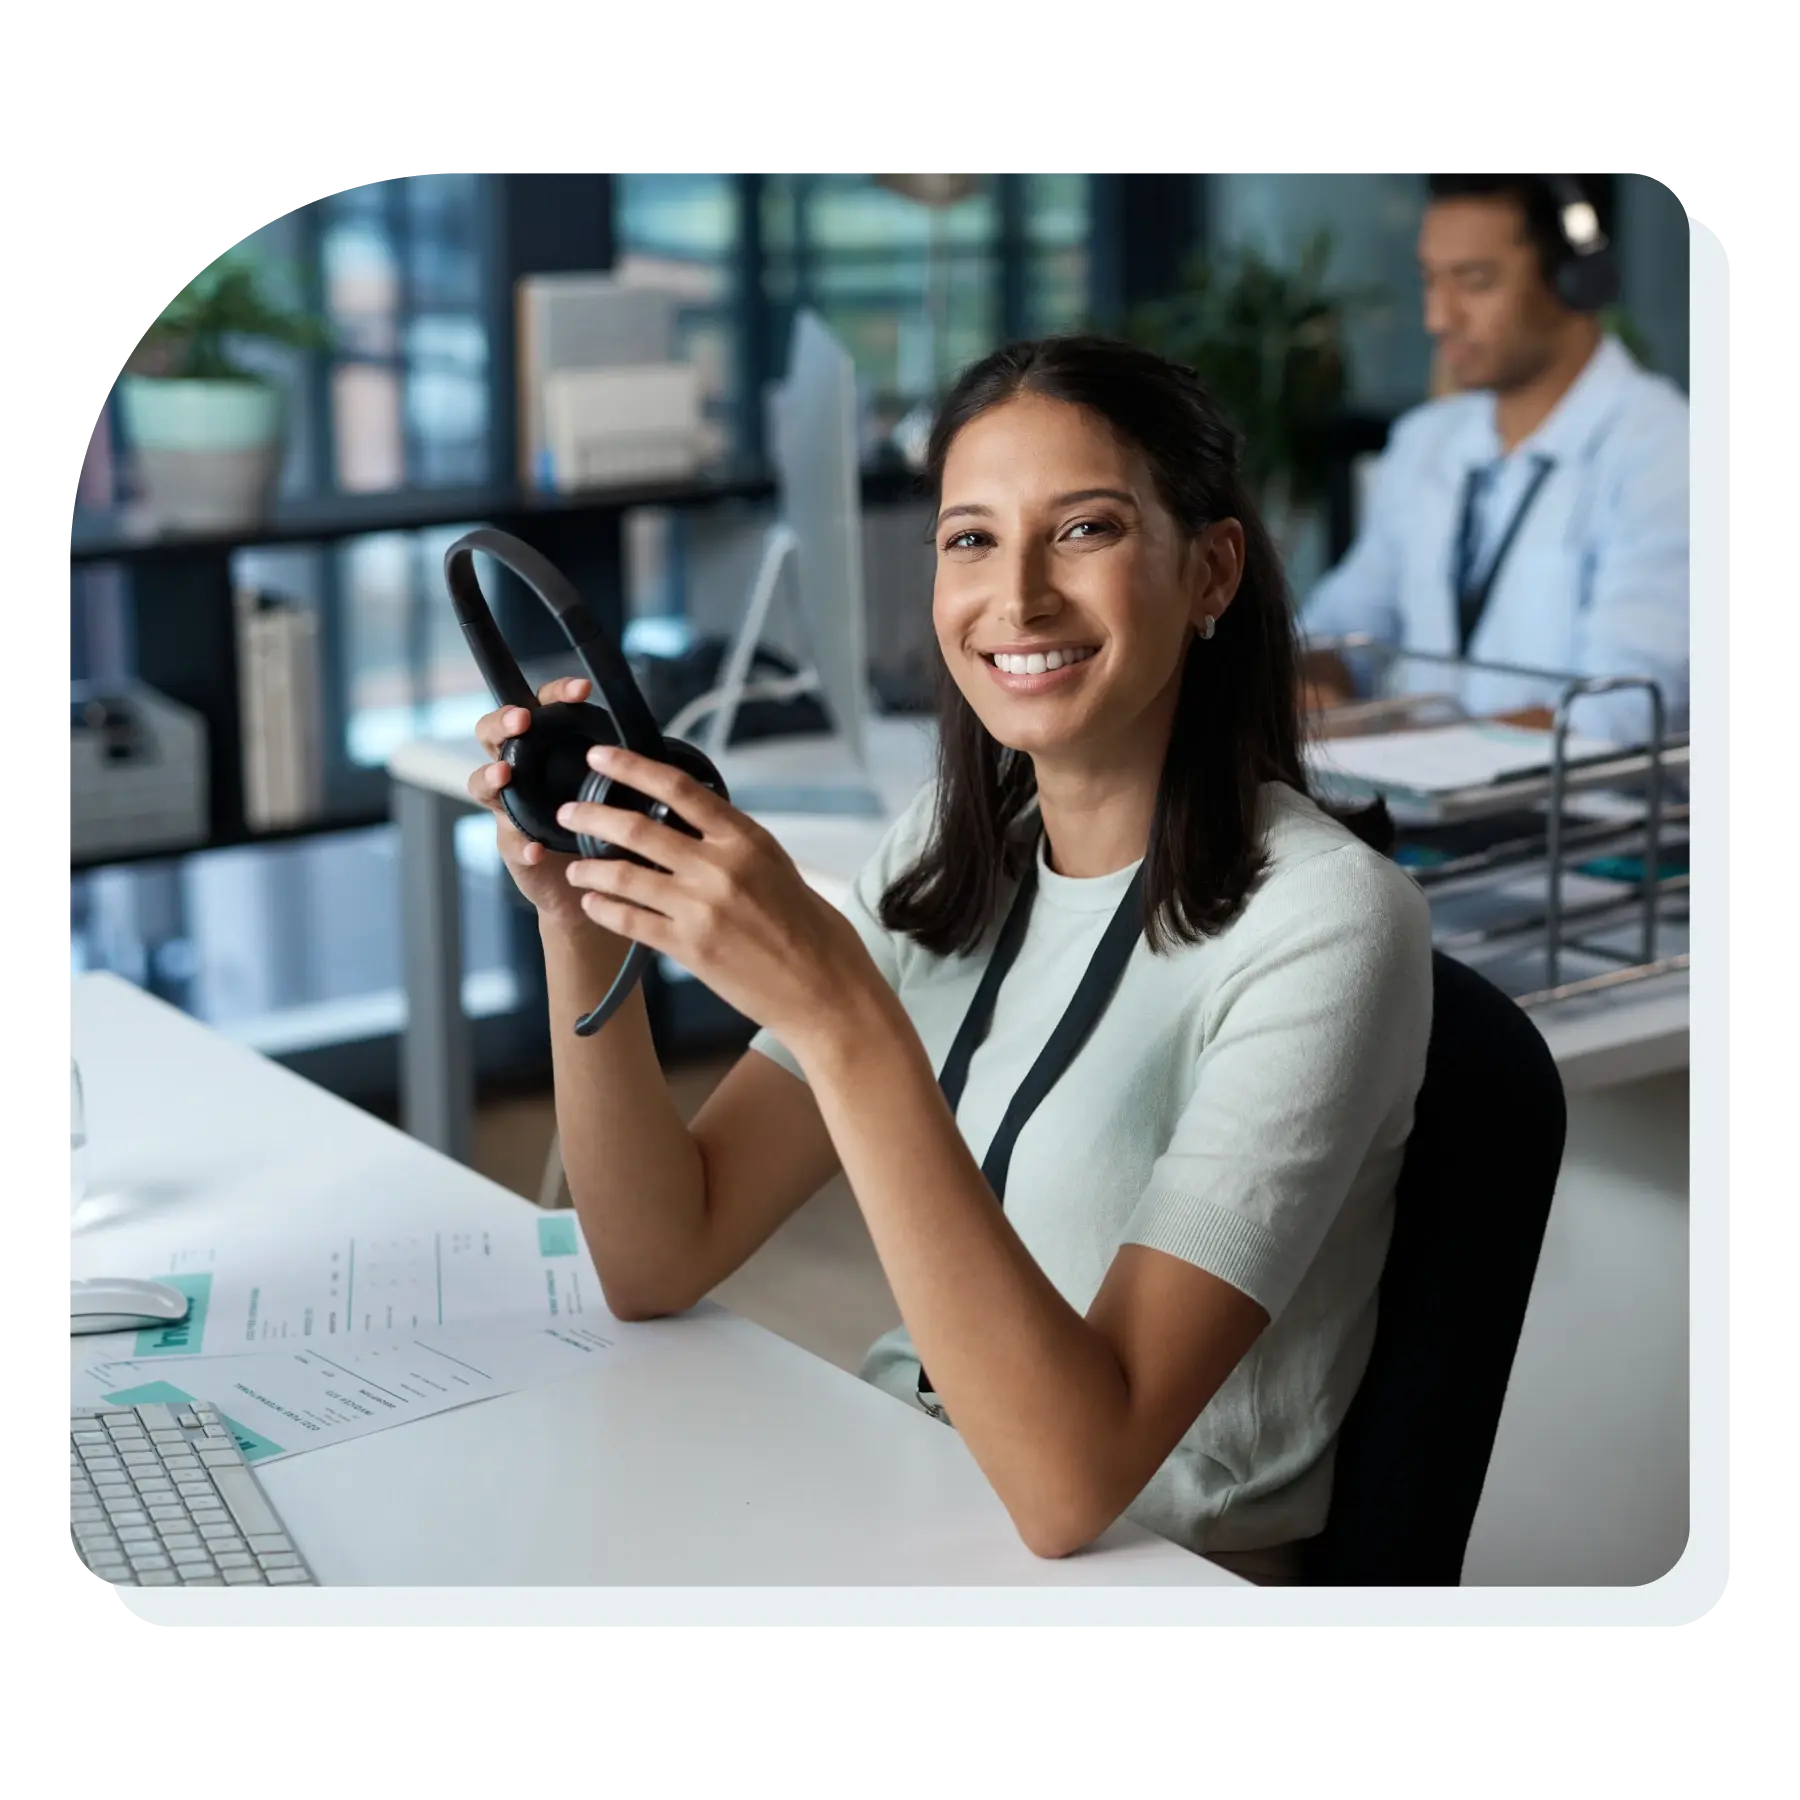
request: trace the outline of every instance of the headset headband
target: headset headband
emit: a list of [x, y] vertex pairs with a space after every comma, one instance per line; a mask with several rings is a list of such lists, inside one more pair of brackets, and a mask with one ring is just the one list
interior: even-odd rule
[[664, 738], [621, 653], [600, 628], [568, 579], [537, 551], [516, 537], [490, 528], [478, 528], [458, 539], [445, 553], [446, 581], [457, 617], [473, 655], [497, 703], [536, 712], [539, 703], [497, 625], [474, 571], [474, 552], [486, 552], [525, 583], [555, 617], [613, 720], [625, 749], [659, 759], [664, 753]]

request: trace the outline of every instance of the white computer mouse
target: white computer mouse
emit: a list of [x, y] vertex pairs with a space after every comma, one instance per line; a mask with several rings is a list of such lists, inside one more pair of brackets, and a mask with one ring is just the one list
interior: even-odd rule
[[99, 1278], [71, 1280], [70, 1335], [150, 1328], [178, 1322], [189, 1313], [189, 1297], [169, 1284], [137, 1279]]

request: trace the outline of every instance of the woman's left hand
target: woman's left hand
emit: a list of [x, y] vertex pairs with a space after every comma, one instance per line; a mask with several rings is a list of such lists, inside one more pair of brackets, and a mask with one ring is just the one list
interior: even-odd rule
[[630, 851], [657, 866], [648, 868], [623, 858], [579, 858], [568, 867], [567, 880], [583, 892], [580, 907], [594, 923], [669, 956], [737, 1011], [775, 1032], [793, 1050], [791, 1035], [822, 1022], [827, 1010], [881, 976], [849, 919], [808, 887], [788, 854], [763, 827], [673, 766], [618, 748], [597, 748], [589, 753], [589, 766], [626, 787], [659, 801], [700, 834], [697, 838], [631, 810], [575, 801], [560, 807], [557, 820], [564, 828]]

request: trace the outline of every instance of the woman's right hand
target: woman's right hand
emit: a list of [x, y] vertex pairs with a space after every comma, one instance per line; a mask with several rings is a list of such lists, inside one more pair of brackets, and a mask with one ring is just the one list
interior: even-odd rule
[[[597, 929], [581, 910], [582, 891], [570, 886], [566, 873], [574, 858], [551, 851], [522, 832], [507, 813], [500, 795], [511, 778], [511, 768], [498, 756], [503, 742], [530, 729], [531, 715], [523, 707], [505, 706], [483, 716], [476, 725], [476, 736], [491, 759], [476, 769], [467, 783], [469, 796], [496, 816], [498, 846], [508, 870], [522, 896], [536, 909], [542, 922], [593, 932]], [[537, 693], [540, 704], [586, 701], [592, 685], [585, 677], [549, 681]]]

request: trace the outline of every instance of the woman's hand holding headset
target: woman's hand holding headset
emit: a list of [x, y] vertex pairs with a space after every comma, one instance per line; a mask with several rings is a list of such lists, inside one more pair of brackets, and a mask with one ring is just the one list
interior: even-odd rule
[[[522, 706], [503, 706], [480, 717], [474, 732], [491, 759], [470, 776], [466, 787], [472, 799], [492, 812], [496, 818], [498, 847], [515, 885], [547, 925], [578, 925], [584, 923], [579, 892], [568, 884], [567, 870], [575, 859], [553, 852], [521, 831], [506, 811], [500, 795], [512, 777], [511, 767], [499, 756], [505, 740], [522, 735], [530, 728], [532, 715]], [[541, 705], [587, 701], [593, 685], [586, 677], [554, 680], [542, 686], [537, 696]]]
[[598, 803], [568, 802], [558, 810], [558, 824], [644, 858], [653, 868], [622, 858], [548, 858], [539, 845], [529, 869], [535, 888], [541, 866], [554, 861], [566, 891], [593, 925], [668, 955], [742, 1015], [775, 1031], [795, 1054], [809, 1029], [828, 1022], [846, 999], [887, 989], [861, 938], [844, 915], [809, 888], [790, 857], [762, 826], [673, 766], [618, 748], [594, 748], [588, 766], [667, 807], [698, 836], [637, 812]]
[[[531, 729], [531, 715], [521, 706], [502, 706], [479, 719], [475, 734], [491, 758], [469, 776], [468, 793], [495, 816], [498, 846], [513, 881], [545, 927], [564, 934], [593, 929], [619, 943], [635, 941], [669, 955], [743, 1015], [778, 1032], [788, 1044], [831, 1014], [835, 1002], [865, 987], [886, 989], [861, 939], [841, 913], [809, 888], [784, 850], [763, 828], [680, 770], [621, 749], [592, 750], [589, 766], [658, 801], [700, 833], [697, 838], [636, 812], [601, 804], [569, 802], [557, 814], [562, 827], [645, 857], [652, 869], [623, 858], [580, 858], [559, 854], [524, 834], [508, 814], [501, 797], [514, 772], [501, 757], [501, 745]], [[585, 702], [593, 686], [585, 677], [548, 682], [538, 692], [540, 704]]]

